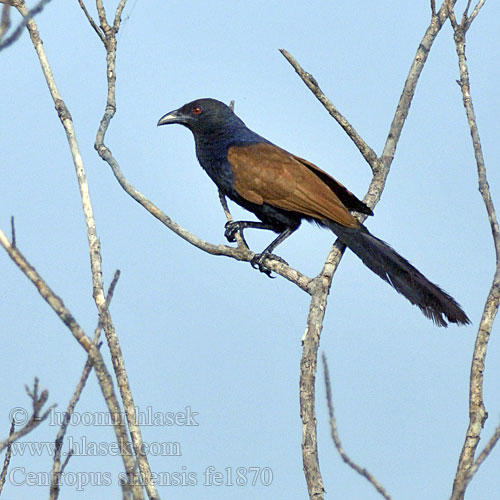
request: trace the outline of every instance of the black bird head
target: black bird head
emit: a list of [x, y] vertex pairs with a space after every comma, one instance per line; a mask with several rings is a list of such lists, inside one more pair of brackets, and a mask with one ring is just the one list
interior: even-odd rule
[[230, 128], [234, 131], [241, 127], [245, 127], [243, 121], [236, 116], [230, 107], [220, 101], [209, 98], [201, 98], [184, 105], [180, 108], [164, 115], [158, 122], [158, 126], [169, 124], [180, 124], [185, 126], [196, 134], [210, 134], [225, 128]]

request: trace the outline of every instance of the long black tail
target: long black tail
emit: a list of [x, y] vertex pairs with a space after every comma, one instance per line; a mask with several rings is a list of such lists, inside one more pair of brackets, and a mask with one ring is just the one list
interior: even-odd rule
[[469, 324], [470, 320], [457, 302], [449, 295], [439, 287], [431, 282], [405, 259], [387, 244], [374, 236], [363, 226], [359, 228], [347, 228], [331, 221], [324, 221], [325, 225], [333, 231], [345, 245], [359, 257], [368, 268], [392, 286], [412, 303], [420, 308], [424, 315], [430, 318], [439, 326], [447, 327], [447, 322], [461, 324]]

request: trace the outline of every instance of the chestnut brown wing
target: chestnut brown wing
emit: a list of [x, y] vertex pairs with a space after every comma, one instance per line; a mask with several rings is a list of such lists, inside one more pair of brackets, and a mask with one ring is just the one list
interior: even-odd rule
[[[342, 186], [344, 198], [346, 192], [355, 197], [340, 184], [323, 171], [314, 165], [299, 158], [272, 144], [260, 143], [250, 145], [230, 147], [228, 151], [228, 160], [232, 167], [234, 176], [234, 188], [239, 195], [248, 201], [257, 204], [265, 203], [278, 208], [299, 213], [305, 216], [321, 220], [328, 219], [347, 227], [359, 227], [359, 222], [353, 216], [337, 194], [334, 189], [336, 185]], [[325, 176], [331, 181], [325, 183]]]

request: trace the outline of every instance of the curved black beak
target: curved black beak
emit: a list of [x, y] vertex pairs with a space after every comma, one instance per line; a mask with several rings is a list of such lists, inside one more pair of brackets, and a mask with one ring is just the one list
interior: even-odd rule
[[178, 110], [175, 110], [168, 113], [161, 117], [157, 124], [157, 126], [158, 126], [175, 123], [182, 123]]

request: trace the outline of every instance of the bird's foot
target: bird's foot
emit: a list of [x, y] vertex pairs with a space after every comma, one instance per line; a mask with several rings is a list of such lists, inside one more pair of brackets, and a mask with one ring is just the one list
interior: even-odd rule
[[225, 231], [224, 235], [228, 241], [232, 243], [236, 241], [236, 236], [235, 238], [236, 233], [240, 232], [240, 233], [243, 238], [243, 229], [242, 225], [240, 221], [228, 221], [225, 225]]
[[[240, 235], [243, 244], [248, 250], [248, 244], [245, 239], [243, 233], [243, 229], [246, 227], [244, 221], [228, 221], [225, 225], [225, 231], [224, 235], [229, 242], [236, 242], [236, 233]], [[240, 245], [240, 243], [237, 244]]]
[[271, 271], [264, 265], [264, 261], [267, 259], [275, 260], [286, 265], [289, 265], [285, 260], [278, 256], [274, 254], [264, 252], [261, 254], [257, 254], [251, 259], [250, 263], [253, 268], [258, 270], [266, 275], [271, 278], [275, 278], [275, 276], [272, 276]]

